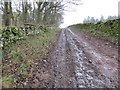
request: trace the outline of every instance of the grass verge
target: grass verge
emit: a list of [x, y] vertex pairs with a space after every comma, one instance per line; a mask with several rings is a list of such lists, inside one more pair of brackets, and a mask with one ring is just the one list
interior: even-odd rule
[[32, 64], [33, 64], [35, 60], [40, 59], [41, 59], [43, 55], [47, 52], [48, 49], [50, 44], [54, 41], [56, 37], [56, 32], [57, 34], [58, 30], [52, 29], [53, 30], [42, 31], [38, 34], [34, 35], [28, 35], [26, 38], [26, 39], [18, 41], [17, 43], [12, 45], [11, 48], [11, 50], [9, 54], [10, 57], [8, 61], [7, 59], [7, 62], [3, 64], [2, 71], [3, 72], [2, 75], [2, 83], [3, 83], [2, 87], [5, 88], [22, 87], [20, 84], [20, 82], [23, 78], [23, 80], [27, 77], [28, 77], [29, 70], [28, 70]]

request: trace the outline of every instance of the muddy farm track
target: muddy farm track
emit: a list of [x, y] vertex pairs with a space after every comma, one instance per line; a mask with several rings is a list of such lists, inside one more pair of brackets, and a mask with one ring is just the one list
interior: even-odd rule
[[85, 38], [79, 34], [79, 35], [75, 32], [72, 31], [68, 28], [67, 28], [60, 31], [60, 34], [55, 44], [50, 50], [47, 54], [46, 57], [43, 58], [43, 60], [38, 60], [39, 63], [37, 63], [31, 67], [30, 71], [31, 77], [27, 78], [25, 84], [24, 82], [24, 87], [39, 88], [44, 88], [42, 87], [51, 88], [94, 88], [98, 87], [97, 88], [101, 87], [102, 88], [114, 88], [118, 86], [118, 82], [117, 84], [118, 79], [118, 75], [117, 68], [118, 64], [117, 61], [117, 49], [115, 48], [111, 48], [111, 49], [114, 53], [112, 54], [116, 54], [112, 57], [106, 53], [105, 54], [106, 49], [102, 54], [99, 49], [100, 48], [96, 48], [96, 46], [92, 46], [87, 39], [85, 41]]

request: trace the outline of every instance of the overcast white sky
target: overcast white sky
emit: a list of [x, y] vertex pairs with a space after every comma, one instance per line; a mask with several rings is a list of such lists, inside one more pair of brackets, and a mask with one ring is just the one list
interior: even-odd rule
[[60, 26], [62, 27], [66, 27], [70, 25], [78, 23], [82, 23], [85, 17], [86, 18], [89, 16], [93, 17], [92, 16], [99, 19], [101, 16], [102, 15], [105, 17], [103, 18], [107, 18], [109, 16], [114, 16], [114, 15], [118, 16], [118, 3], [120, 0], [83, 0], [80, 2], [84, 4], [83, 5], [73, 6], [71, 4], [70, 8], [71, 7], [75, 9], [71, 11], [65, 11], [64, 13], [64, 17], [63, 15], [64, 19], [64, 23]]

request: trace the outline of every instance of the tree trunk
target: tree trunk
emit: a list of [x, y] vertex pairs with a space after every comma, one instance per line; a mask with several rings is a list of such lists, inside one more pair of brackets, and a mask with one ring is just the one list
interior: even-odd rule
[[9, 26], [10, 25], [10, 21], [9, 14], [10, 13], [9, 10], [8, 6], [9, 6], [8, 2], [4, 2], [4, 18], [3, 16], [4, 20], [4, 24], [5, 26]]
[[14, 23], [14, 18], [12, 10], [12, 2], [10, 0], [9, 4], [10, 14], [10, 22], [12, 26]]

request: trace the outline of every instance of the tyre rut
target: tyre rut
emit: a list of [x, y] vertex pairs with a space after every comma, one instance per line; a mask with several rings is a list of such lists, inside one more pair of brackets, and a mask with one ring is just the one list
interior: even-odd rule
[[[44, 71], [45, 71], [42, 75], [46, 75], [44, 78], [46, 78], [45, 80], [41, 81], [40, 80], [39, 78], [42, 78], [41, 75], [41, 71], [40, 74], [37, 74], [37, 78], [34, 80], [38, 80], [33, 84], [37, 84], [37, 86], [41, 87], [41, 85], [43, 84], [44, 87], [61, 88], [99, 88], [97, 87], [104, 88], [102, 87], [107, 88], [110, 86], [112, 87], [116, 87], [116, 85], [112, 84], [111, 79], [107, 77], [100, 73], [98, 69], [92, 63], [86, 55], [86, 54], [83, 49], [79, 40], [73, 33], [70, 29], [66, 28], [62, 30], [61, 30], [60, 34], [52, 51], [48, 56], [46, 61], [48, 61], [48, 67], [46, 67]], [[42, 84], [41, 83], [41, 82], [44, 82]], [[39, 69], [38, 71], [40, 71]], [[45, 81], [45, 85], [44, 83]], [[32, 84], [31, 85], [32, 87]]]

